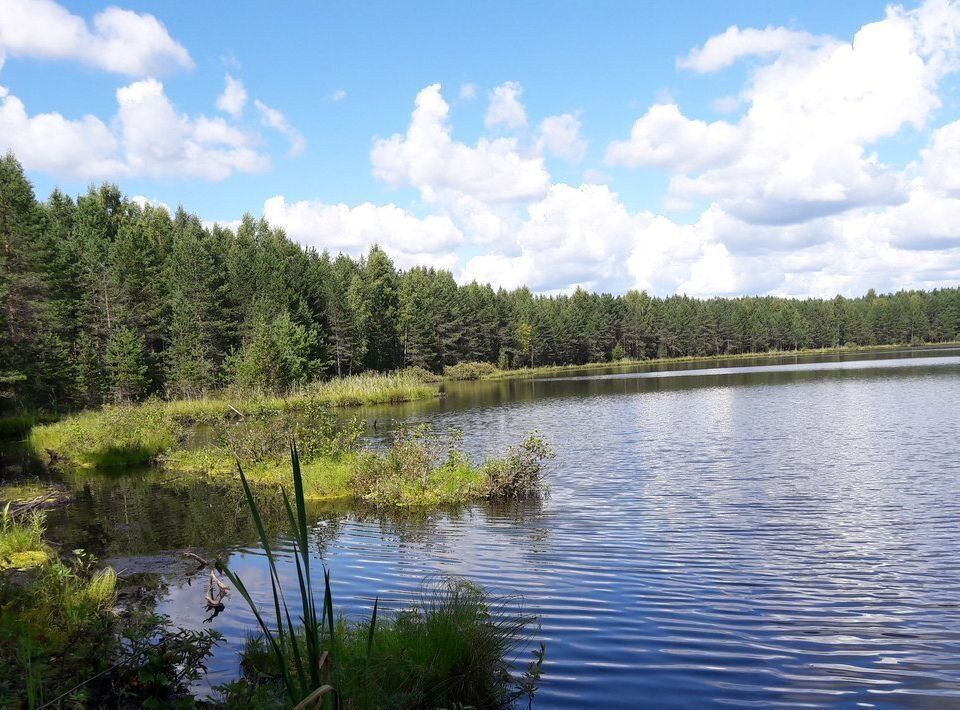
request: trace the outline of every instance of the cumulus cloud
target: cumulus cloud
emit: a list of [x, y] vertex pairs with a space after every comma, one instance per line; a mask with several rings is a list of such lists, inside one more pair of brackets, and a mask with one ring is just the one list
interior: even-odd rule
[[98, 118], [88, 115], [74, 120], [68, 119], [58, 113], [44, 113], [30, 116], [23, 102], [4, 87], [0, 87], [0, 152], [12, 151], [26, 168], [50, 174], [90, 178], [105, 177], [122, 171], [124, 166], [117, 153], [119, 141], [110, 128]]
[[352, 207], [344, 204], [327, 204], [317, 201], [301, 201], [290, 203], [282, 196], [275, 196], [265, 202], [263, 216], [273, 224], [282, 227], [287, 234], [301, 243], [321, 249], [358, 255], [366, 251], [372, 243], [378, 243], [386, 249], [402, 268], [424, 263], [452, 269], [457, 259], [450, 252], [463, 241], [463, 235], [448, 217], [428, 216], [422, 219], [393, 204], [379, 206], [367, 203]]
[[113, 179], [130, 176], [195, 178], [221, 180], [236, 172], [255, 172], [269, 168], [269, 157], [257, 151], [256, 137], [229, 125], [222, 118], [191, 117], [177, 111], [158, 80], [148, 79], [129, 84], [116, 92], [118, 111], [109, 126], [98, 118], [89, 115], [78, 119], [69, 119], [58, 113], [29, 115], [23, 102], [0, 86], [0, 151], [12, 150], [28, 170], [35, 170], [55, 175], [86, 179]]
[[270, 162], [254, 148], [254, 138], [218, 118], [197, 117], [193, 118], [179, 113], [165, 94], [163, 84], [150, 78], [117, 90], [118, 116], [126, 172], [137, 175], [197, 177], [209, 180], [221, 180], [236, 172], [255, 172], [267, 168]]
[[257, 98], [253, 103], [260, 113], [262, 124], [277, 131], [286, 137], [290, 143], [288, 154], [292, 157], [300, 156], [305, 150], [307, 143], [301, 132], [291, 125], [285, 115], [280, 111], [269, 106]]
[[587, 149], [587, 142], [580, 136], [581, 122], [577, 116], [570, 113], [548, 117], [541, 122], [537, 142], [537, 150], [542, 153], [562, 158], [574, 164], [582, 161]]
[[585, 185], [578, 188], [563, 184], [554, 184], [542, 201], [529, 205], [526, 217], [518, 227], [516, 236], [517, 252], [511, 255], [499, 252], [473, 257], [465, 265], [462, 279], [484, 281], [506, 286], [526, 285], [539, 290], [563, 290], [573, 285], [606, 290], [624, 286], [621, 265], [629, 253], [634, 233], [634, 220], [614, 192], [604, 185]]
[[52, 0], [3, 0], [0, 4], [0, 65], [4, 55], [45, 59], [78, 61], [106, 71], [134, 76], [156, 75], [177, 69], [193, 69], [194, 63], [187, 50], [172, 38], [163, 24], [154, 15], [109, 7], [95, 15], [91, 26], [83, 19]]
[[[506, 287], [528, 285], [540, 292], [568, 291], [578, 286], [600, 290], [644, 289], [657, 294], [687, 293], [698, 296], [774, 293], [791, 297], [937, 286], [960, 279], [960, 121], [930, 129], [941, 103], [941, 80], [957, 68], [960, 21], [957, 4], [932, 0], [913, 11], [891, 6], [879, 20], [865, 25], [848, 41], [810, 36], [796, 31], [740, 30], [690, 56], [690, 68], [704, 71], [749, 55], [758, 59], [740, 91], [726, 97], [729, 111], [743, 107], [739, 120], [712, 121], [685, 114], [673, 100], [661, 101], [642, 113], [626, 138], [607, 145], [605, 161], [609, 166], [660, 168], [670, 179], [666, 202], [700, 214], [687, 223], [650, 211], [631, 211], [594, 168], [586, 169], [587, 183], [578, 187], [552, 181], [541, 159], [545, 154], [579, 160], [585, 151], [578, 117], [568, 114], [542, 119], [526, 148], [519, 138], [482, 138], [473, 146], [453, 140], [449, 108], [437, 84], [421, 91], [407, 132], [375, 142], [371, 155], [375, 177], [392, 186], [417, 188], [425, 205], [447, 220], [463, 239], [430, 254], [451, 256], [459, 281], [479, 280]], [[889, 165], [878, 156], [877, 143], [909, 129], [930, 133], [927, 145], [910, 165]], [[374, 240], [373, 234], [340, 226], [335, 231], [355, 235], [353, 241]], [[525, 124], [499, 117], [488, 124], [491, 131]], [[520, 101], [519, 84], [494, 101]], [[399, 244], [392, 249], [409, 254], [412, 247]], [[406, 227], [419, 240], [420, 226]], [[731, 38], [744, 41], [731, 49]]]
[[244, 108], [248, 99], [248, 95], [243, 83], [228, 73], [225, 77], [225, 87], [222, 93], [218, 96], [216, 104], [218, 109], [226, 113], [235, 118], [239, 118], [242, 114]]
[[523, 89], [518, 81], [510, 81], [494, 88], [489, 95], [489, 104], [485, 119], [485, 125], [489, 128], [503, 127], [509, 129], [518, 129], [527, 125], [527, 117], [526, 110], [520, 99]]
[[724, 33], [711, 37], [702, 47], [694, 48], [686, 57], [677, 59], [677, 67], [701, 73], [713, 72], [729, 67], [741, 58], [751, 56], [768, 57], [792, 49], [809, 47], [824, 41], [806, 32], [796, 31], [781, 27], [768, 27], [764, 29], [751, 28], [741, 29], [736, 26], [731, 26]]
[[427, 203], [451, 203], [465, 195], [487, 202], [535, 199], [545, 194], [549, 183], [549, 177], [541, 157], [536, 155], [526, 157], [520, 153], [517, 140], [512, 138], [480, 139], [474, 147], [453, 140], [449, 117], [450, 107], [444, 99], [438, 83], [425, 88], [417, 95], [410, 125], [405, 135], [398, 134], [375, 141], [371, 154], [374, 176], [394, 187], [416, 187]]
[[943, 76], [957, 67], [960, 12], [956, 4], [933, 0], [913, 11], [891, 6], [882, 20], [862, 26], [850, 42], [823, 38], [808, 41], [789, 30], [766, 29], [753, 32], [732, 28], [695, 51], [687, 63], [705, 70], [735, 56], [783, 52], [753, 72], [740, 96], [749, 107], [738, 123], [706, 122], [684, 116], [676, 105], [656, 106], [635, 123], [629, 139], [612, 143], [607, 150], [608, 163], [624, 165], [654, 165], [672, 172], [668, 199], [679, 203], [716, 202], [730, 214], [750, 224], [791, 225], [864, 207], [897, 205], [909, 197], [901, 170], [883, 163], [872, 148], [877, 141], [897, 134], [906, 126], [922, 129], [940, 104], [938, 86]]
[[742, 144], [741, 130], [729, 123], [721, 121], [710, 123], [685, 117], [676, 104], [657, 104], [650, 108], [646, 114], [635, 122], [628, 140], [612, 142], [607, 148], [605, 162], [610, 165], [641, 166], [651, 166], [686, 172], [699, 170], [728, 162], [735, 157]]

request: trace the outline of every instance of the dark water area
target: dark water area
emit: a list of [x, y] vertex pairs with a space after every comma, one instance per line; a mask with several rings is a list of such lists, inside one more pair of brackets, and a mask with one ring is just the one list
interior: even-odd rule
[[[332, 571], [334, 600], [349, 616], [368, 612], [379, 594], [381, 609], [401, 609], [420, 598], [425, 578], [439, 574], [465, 575], [538, 615], [548, 654], [536, 708], [631, 707], [955, 707], [960, 699], [960, 351], [931, 350], [791, 358], [586, 371], [536, 379], [450, 384], [442, 400], [363, 412], [380, 435], [400, 421], [431, 421], [440, 429], [459, 428], [472, 455], [497, 455], [535, 428], [557, 446], [547, 499], [511, 505], [474, 505], [452, 510], [387, 515], [343, 505], [313, 508], [312, 549]], [[74, 505], [50, 513], [50, 536], [130, 565], [188, 547], [223, 555], [264, 603], [270, 595], [265, 561], [236, 492], [214, 487], [159, 486], [150, 474], [89, 478]], [[255, 621], [237, 595], [209, 625], [227, 636], [211, 663], [210, 686], [237, 676], [239, 651]], [[204, 586], [170, 573], [158, 608], [181, 625], [204, 625]], [[294, 576], [288, 545], [281, 537], [282, 575]]]

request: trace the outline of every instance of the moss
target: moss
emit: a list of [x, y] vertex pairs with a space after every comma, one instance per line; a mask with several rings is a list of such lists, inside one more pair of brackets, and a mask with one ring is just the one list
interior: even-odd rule
[[22, 570], [31, 568], [46, 564], [51, 560], [50, 554], [45, 550], [29, 550], [27, 551], [10, 553], [6, 555], [0, 556], [0, 570], [12, 570], [10, 569]]

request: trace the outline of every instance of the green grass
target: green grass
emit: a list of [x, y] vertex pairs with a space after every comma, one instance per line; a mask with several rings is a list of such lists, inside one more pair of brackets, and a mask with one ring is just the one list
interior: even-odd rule
[[[362, 427], [358, 419], [350, 422], [331, 414], [329, 399], [304, 395], [295, 403], [259, 400], [259, 408], [248, 407], [229, 419], [219, 410], [219, 418], [207, 419], [214, 409], [207, 400], [203, 409], [186, 409], [183, 402], [167, 403], [156, 400], [133, 406], [113, 406], [72, 416], [52, 425], [34, 428], [28, 441], [36, 453], [70, 469], [109, 470], [154, 463], [167, 472], [236, 480], [236, 461], [244, 462], [249, 480], [258, 485], [277, 487], [286, 477], [287, 445], [292, 436], [302, 445], [305, 494], [311, 500], [353, 498], [378, 506], [430, 506], [461, 503], [475, 499], [532, 495], [541, 489], [540, 471], [550, 455], [547, 447], [530, 446], [536, 437], [528, 439], [505, 458], [475, 464], [460, 450], [457, 436], [445, 442], [424, 427], [399, 430], [387, 451], [365, 450], [358, 445]], [[192, 444], [188, 435], [197, 419], [208, 423], [208, 435], [200, 445]], [[389, 394], [387, 386], [378, 390]]]
[[26, 515], [14, 516], [8, 502], [0, 512], [0, 571], [7, 569], [24, 569], [44, 564], [50, 560], [50, 549], [43, 539], [44, 527], [44, 519], [42, 514], [36, 511]]
[[34, 452], [49, 459], [68, 463], [81, 468], [123, 468], [151, 463], [162, 457], [174, 458], [192, 426], [199, 423], [216, 424], [238, 419], [264, 419], [324, 407], [344, 407], [364, 404], [391, 403], [436, 397], [439, 391], [438, 385], [423, 382], [415, 373], [386, 374], [367, 374], [323, 382], [284, 397], [244, 393], [229, 398], [224, 394], [204, 399], [165, 401], [152, 399], [140, 404], [110, 406], [69, 416], [56, 423], [32, 428], [28, 441]]
[[277, 560], [258, 504], [244, 470], [238, 471], [267, 561], [271, 584], [272, 604], [265, 611], [253, 600], [242, 579], [227, 567], [224, 571], [253, 612], [261, 631], [247, 646], [243, 659], [244, 679], [224, 688], [226, 706], [248, 705], [255, 696], [262, 705], [268, 696], [279, 706], [331, 707], [375, 708], [506, 707], [517, 699], [534, 695], [543, 657], [543, 646], [523, 676], [513, 673], [513, 661], [528, 642], [533, 617], [509, 612], [507, 605], [494, 603], [479, 586], [457, 579], [441, 581], [419, 606], [386, 619], [378, 616], [379, 602], [375, 601], [370, 619], [350, 623], [335, 615], [329, 570], [325, 570], [322, 596], [314, 592], [305, 493], [306, 483], [296, 447], [291, 447], [294, 501], [283, 494], [296, 566], [297, 583], [285, 589], [277, 568]]
[[477, 380], [496, 375], [500, 372], [499, 368], [494, 364], [486, 362], [463, 362], [455, 365], [444, 367], [444, 377], [454, 380]]

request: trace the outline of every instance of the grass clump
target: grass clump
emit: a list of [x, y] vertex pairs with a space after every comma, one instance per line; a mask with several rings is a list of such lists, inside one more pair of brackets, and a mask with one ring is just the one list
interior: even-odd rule
[[417, 373], [408, 371], [401, 371], [396, 373], [369, 373], [319, 382], [307, 389], [307, 393], [324, 403], [336, 407], [398, 403], [435, 398], [440, 390]]
[[456, 380], [477, 380], [497, 374], [501, 370], [495, 365], [488, 362], [463, 362], [455, 365], [444, 367], [444, 376], [449, 379]]
[[256, 525], [268, 563], [272, 595], [272, 613], [260, 609], [247, 590], [241, 578], [228, 568], [224, 571], [249, 605], [260, 627], [260, 634], [249, 643], [243, 659], [244, 679], [224, 688], [226, 706], [249, 705], [253, 697], [261, 705], [308, 707], [401, 708], [473, 707], [500, 708], [535, 692], [543, 657], [543, 646], [523, 676], [513, 673], [513, 660], [528, 641], [534, 617], [509, 612], [507, 603], [495, 604], [479, 586], [455, 578], [438, 584], [422, 605], [385, 620], [378, 617], [379, 604], [376, 600], [369, 620], [350, 622], [335, 616], [329, 571], [325, 570], [322, 598], [314, 593], [303, 477], [298, 451], [292, 445], [293, 502], [283, 493], [296, 566], [297, 583], [286, 590], [277, 571], [276, 557], [257, 502], [243, 470], [239, 471], [249, 508]]
[[[13, 517], [8, 506], [0, 517], [0, 707], [115, 707], [119, 708], [158, 707], [165, 704], [192, 703], [188, 686], [205, 672], [205, 661], [220, 636], [210, 631], [195, 632], [169, 628], [167, 618], [137, 609], [117, 610], [118, 575], [111, 567], [98, 569], [93, 559], [76, 549], [68, 559], [60, 559], [43, 539], [44, 521], [41, 511]], [[17, 555], [37, 555], [35, 565], [2, 565], [4, 559]]]
[[70, 416], [54, 424], [34, 428], [28, 441], [33, 450], [53, 460], [66, 460], [82, 468], [120, 468], [149, 463], [174, 446], [183, 435], [184, 429], [165, 409], [164, 403], [153, 400], [139, 405], [115, 405]]
[[536, 433], [530, 435], [518, 446], [511, 448], [506, 457], [489, 459], [479, 465], [474, 464], [461, 448], [462, 433], [455, 431], [443, 438], [427, 425], [422, 424], [414, 427], [403, 427], [395, 433], [392, 446], [384, 453], [366, 451], [361, 458], [354, 484], [357, 496], [376, 505], [411, 506], [462, 503], [474, 499], [496, 499], [524, 497], [541, 493], [546, 489], [542, 477], [547, 461], [554, 456], [553, 448]]
[[50, 558], [50, 549], [43, 540], [44, 526], [44, 517], [38, 510], [24, 516], [14, 516], [8, 502], [0, 513], [0, 571], [7, 569], [25, 569], [46, 563]]
[[51, 415], [42, 413], [19, 413], [0, 417], [0, 440], [18, 438], [28, 433], [36, 424], [53, 421], [56, 418]]

